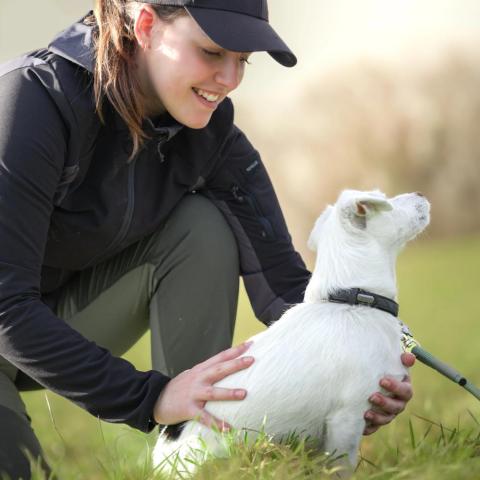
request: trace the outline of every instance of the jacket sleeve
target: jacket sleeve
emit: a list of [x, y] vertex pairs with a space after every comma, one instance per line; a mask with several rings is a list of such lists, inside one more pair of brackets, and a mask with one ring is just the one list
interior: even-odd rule
[[267, 325], [277, 320], [290, 305], [301, 302], [310, 276], [299, 254], [295, 251], [277, 198], [266, 170], [258, 153], [240, 130], [234, 126], [221, 154], [220, 162], [207, 181], [207, 194], [225, 215], [236, 237], [240, 255], [240, 267], [246, 289], [257, 318]]
[[42, 301], [40, 291], [40, 276], [55, 191], [61, 175], [68, 137], [73, 130], [32, 68], [21, 68], [0, 76], [0, 355], [45, 387], [69, 399], [99, 418], [112, 422], [124, 423], [147, 432], [155, 425], [152, 419], [153, 407], [159, 393], [169, 379], [157, 372], [139, 372], [126, 360], [112, 356], [109, 352], [83, 337], [55, 315]]

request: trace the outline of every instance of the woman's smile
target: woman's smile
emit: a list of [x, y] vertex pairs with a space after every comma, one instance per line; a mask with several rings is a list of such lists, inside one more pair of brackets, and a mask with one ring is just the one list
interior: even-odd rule
[[215, 110], [224, 98], [224, 96], [217, 93], [210, 92], [206, 90], [193, 87], [191, 87], [198, 101], [203, 105], [210, 109]]

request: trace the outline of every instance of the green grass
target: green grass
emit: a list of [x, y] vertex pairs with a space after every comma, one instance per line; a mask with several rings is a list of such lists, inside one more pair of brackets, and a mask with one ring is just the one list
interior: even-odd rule
[[[415, 395], [408, 408], [393, 424], [364, 439], [361, 450], [361, 461], [354, 478], [391, 479], [480, 479], [480, 404], [467, 392], [419, 363], [412, 370]], [[480, 278], [480, 236], [462, 239], [438, 241], [423, 240], [412, 245], [400, 258], [398, 268], [400, 291], [400, 315], [425, 348], [456, 368], [478, 385], [480, 380], [478, 340], [480, 336], [479, 282]], [[150, 447], [154, 444], [155, 434], [145, 435], [125, 427], [100, 422], [63, 399], [51, 393], [37, 392], [24, 395], [36, 431], [53, 466], [61, 479], [144, 479], [155, 478], [148, 462]], [[326, 476], [329, 468], [326, 458], [312, 455], [304, 444], [275, 446], [264, 437], [255, 447], [237, 447], [231, 459], [208, 462], [198, 473], [197, 479], [218, 478], [272, 479], [321, 478]], [[263, 328], [253, 317], [244, 294], [242, 294], [235, 338], [237, 343]], [[126, 356], [140, 368], [149, 369], [150, 363], [145, 353], [148, 349], [148, 338], [144, 337]]]

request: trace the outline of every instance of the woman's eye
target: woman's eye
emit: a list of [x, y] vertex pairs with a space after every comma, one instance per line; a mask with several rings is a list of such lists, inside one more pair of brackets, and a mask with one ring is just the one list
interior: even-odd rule
[[[221, 58], [224, 52], [220, 51], [215, 51], [203, 48], [201, 48], [201, 50], [206, 56], [215, 58]], [[251, 63], [248, 58], [249, 57], [240, 57], [240, 62], [243, 63], [247, 64], [251, 64]]]
[[220, 52], [217, 52], [205, 49], [202, 49], [203, 53], [207, 55], [208, 56], [220, 57]]

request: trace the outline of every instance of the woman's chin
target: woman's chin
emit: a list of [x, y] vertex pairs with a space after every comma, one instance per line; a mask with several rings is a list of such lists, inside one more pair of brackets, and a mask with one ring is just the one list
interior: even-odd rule
[[205, 115], [193, 117], [188, 117], [179, 122], [181, 123], [187, 127], [193, 129], [200, 129], [205, 128], [208, 124], [210, 120], [212, 115], [211, 114], [209, 115]]

